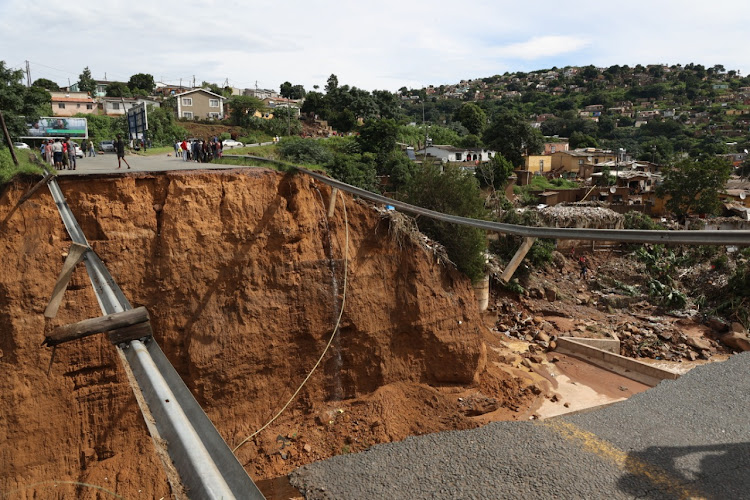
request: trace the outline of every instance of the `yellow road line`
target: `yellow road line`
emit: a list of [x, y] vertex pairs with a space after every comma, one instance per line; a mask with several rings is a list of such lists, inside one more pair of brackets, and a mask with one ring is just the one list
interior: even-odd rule
[[676, 495], [682, 499], [705, 499], [705, 495], [689, 487], [681, 480], [672, 476], [669, 472], [630, 455], [592, 433], [584, 430], [571, 423], [558, 420], [546, 420], [537, 422], [537, 424], [552, 430], [565, 439], [579, 446], [586, 451], [612, 462], [620, 469], [631, 474], [647, 478], [650, 482], [661, 489]]

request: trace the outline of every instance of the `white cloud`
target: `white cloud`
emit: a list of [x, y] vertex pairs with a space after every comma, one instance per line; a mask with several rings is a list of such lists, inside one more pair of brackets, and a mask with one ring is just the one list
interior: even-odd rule
[[674, 0], [653, 1], [641, 0], [603, 2], [590, 0], [572, 0], [563, 5], [544, 2], [522, 3], [505, 0], [469, 0], [459, 3], [442, 0], [384, 0], [380, 2], [358, 2], [289, 0], [271, 8], [266, 2], [230, 0], [164, 0], [148, 3], [136, 0], [82, 0], [63, 9], [56, 0], [0, 0], [0, 58], [17, 67], [30, 59], [33, 79], [45, 77], [63, 84], [76, 81], [83, 68], [88, 65], [96, 78], [127, 80], [133, 74], [143, 72], [171, 82], [207, 81], [245, 87], [258, 86], [277, 88], [284, 81], [322, 87], [330, 74], [337, 74], [341, 83], [372, 90], [449, 83], [511, 71], [540, 69], [553, 66], [670, 63], [724, 64], [728, 68], [750, 72], [750, 63], [744, 53], [749, 39], [750, 10], [740, 0], [720, 0], [699, 4]]

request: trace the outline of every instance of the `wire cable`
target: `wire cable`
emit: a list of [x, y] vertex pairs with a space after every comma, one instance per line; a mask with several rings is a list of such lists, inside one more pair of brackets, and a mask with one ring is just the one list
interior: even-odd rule
[[345, 224], [344, 274], [344, 276], [341, 308], [335, 326], [326, 346], [322, 353], [313, 367], [297, 389], [282, 408], [266, 423], [252, 434], [243, 439], [232, 451], [233, 453], [243, 445], [263, 431], [275, 421], [288, 407], [293, 401], [311, 377], [322, 361], [329, 349], [339, 328], [346, 302], [348, 263], [349, 254], [348, 250], [349, 244], [349, 237], [348, 218], [345, 201], [343, 194], [340, 190], [338, 193], [342, 201]]

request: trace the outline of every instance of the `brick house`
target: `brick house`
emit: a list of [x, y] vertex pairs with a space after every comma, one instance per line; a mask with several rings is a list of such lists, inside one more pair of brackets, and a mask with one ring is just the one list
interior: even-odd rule
[[224, 104], [227, 98], [205, 89], [200, 88], [174, 95], [177, 101], [177, 114], [178, 118], [193, 119], [222, 119], [225, 114]]

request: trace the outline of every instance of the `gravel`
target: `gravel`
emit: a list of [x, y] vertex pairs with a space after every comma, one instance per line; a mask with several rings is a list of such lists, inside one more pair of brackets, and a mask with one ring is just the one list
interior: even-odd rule
[[726, 362], [710, 364], [694, 369], [676, 381], [665, 381], [655, 388], [632, 397], [627, 401], [588, 413], [540, 422], [497, 422], [475, 430], [449, 432], [409, 438], [401, 442], [375, 446], [362, 453], [339, 456], [302, 467], [290, 475], [290, 481], [310, 499], [414, 499], [608, 498], [678, 498], [686, 496], [703, 496], [709, 498], [750, 498], [750, 427], [747, 411], [750, 406], [750, 353], [736, 355]]

